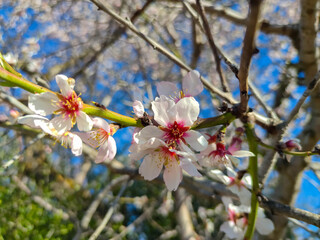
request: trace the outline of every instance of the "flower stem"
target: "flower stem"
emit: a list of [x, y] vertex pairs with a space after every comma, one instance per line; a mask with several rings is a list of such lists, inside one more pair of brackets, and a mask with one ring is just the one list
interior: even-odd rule
[[[90, 115], [96, 116], [108, 119], [112, 121], [114, 121], [122, 125], [123, 126], [137, 126], [142, 127], [141, 123], [133, 118], [126, 116], [120, 114], [109, 110], [108, 109], [104, 109], [86, 104], [84, 104], [83, 107], [83, 111]], [[58, 94], [46, 88], [42, 87], [27, 80], [8, 71], [1, 67], [0, 68], [0, 78], [13, 85], [17, 87], [19, 87], [31, 93], [36, 94], [34, 93], [51, 92], [55, 94]]]
[[251, 206], [251, 211], [249, 215], [248, 222], [248, 227], [244, 239], [248, 240], [252, 239], [254, 232], [256, 221], [258, 210], [258, 206], [257, 195], [255, 195], [259, 192], [258, 173], [258, 160], [257, 156], [258, 152], [258, 145], [254, 132], [254, 126], [252, 123], [248, 123], [245, 125], [246, 129], [246, 134], [250, 151], [255, 154], [255, 156], [249, 158], [249, 163], [248, 172], [249, 172], [252, 179], [252, 185]]

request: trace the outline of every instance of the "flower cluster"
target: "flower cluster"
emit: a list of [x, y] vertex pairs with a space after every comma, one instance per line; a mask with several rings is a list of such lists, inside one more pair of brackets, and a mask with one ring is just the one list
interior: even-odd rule
[[[29, 95], [28, 107], [36, 114], [32, 115], [29, 115], [18, 118], [19, 123], [28, 125], [33, 128], [38, 128], [57, 139], [65, 147], [70, 147], [74, 155], [78, 156], [82, 154], [82, 147], [83, 141], [93, 147], [99, 149], [98, 155], [96, 161], [98, 163], [113, 159], [116, 153], [116, 144], [112, 136], [115, 132], [116, 128], [110, 125], [104, 120], [100, 118], [95, 118], [91, 119], [83, 110], [83, 102], [79, 95], [74, 92], [75, 80], [62, 75], [56, 75], [56, 81], [60, 89], [61, 93], [46, 92], [39, 94]], [[78, 130], [83, 132], [72, 132], [69, 130], [77, 123]], [[53, 114], [54, 116], [50, 121], [46, 116]]]
[[[131, 159], [137, 161], [143, 159], [138, 172], [147, 180], [152, 180], [158, 177], [164, 168], [163, 179], [168, 190], [173, 191], [177, 189], [182, 180], [183, 171], [194, 177], [201, 177], [199, 170], [205, 170], [209, 168], [208, 175], [225, 184], [234, 194], [238, 195], [241, 205], [237, 206], [233, 204], [231, 199], [223, 198], [223, 202], [228, 212], [228, 220], [222, 224], [220, 230], [226, 233], [227, 237], [240, 239], [244, 236], [248, 223], [248, 215], [250, 211], [251, 191], [252, 187], [251, 178], [245, 170], [235, 171], [240, 161], [238, 158], [255, 156], [252, 152], [241, 150], [244, 128], [237, 128], [229, 145], [225, 145], [225, 128], [221, 128], [215, 135], [207, 135], [207, 138], [199, 132], [192, 129], [199, 116], [200, 110], [199, 104], [194, 97], [203, 91], [203, 86], [200, 80], [200, 74], [196, 71], [191, 71], [183, 78], [181, 91], [172, 82], [161, 82], [157, 84], [158, 97], [150, 103], [154, 118], [148, 116], [141, 102], [137, 101], [133, 102], [133, 108], [136, 118], [140, 119], [144, 127], [135, 129], [131, 146], [129, 150]], [[29, 107], [35, 114], [18, 118], [18, 122], [43, 131], [61, 142], [63, 146], [71, 148], [73, 154], [77, 156], [81, 154], [83, 142], [98, 150], [96, 163], [108, 162], [115, 157], [117, 149], [113, 135], [118, 129], [118, 125], [107, 123], [104, 119], [90, 117], [83, 111], [84, 105], [80, 95], [76, 94], [74, 90], [75, 80], [62, 75], [56, 75], [56, 81], [60, 89], [61, 93], [46, 92], [29, 96]], [[256, 228], [260, 234], [269, 234], [274, 228], [273, 223], [265, 217], [263, 211], [259, 210]], [[283, 149], [291, 149], [301, 147], [296, 141], [288, 141], [283, 144]], [[75, 132], [71, 130], [76, 123], [79, 131]], [[47, 118], [48, 115], [54, 115], [51, 119]]]
[[[228, 217], [227, 221], [223, 223], [220, 227], [220, 231], [224, 232], [228, 238], [233, 239], [243, 239], [248, 225], [248, 216], [251, 210], [249, 206], [242, 205], [238, 206], [234, 205], [231, 199], [227, 197], [222, 197], [222, 201], [228, 213]], [[258, 211], [256, 223], [255, 227], [258, 232], [262, 235], [268, 235], [274, 230], [274, 226], [273, 222], [269, 219], [265, 217], [263, 210], [259, 207]]]

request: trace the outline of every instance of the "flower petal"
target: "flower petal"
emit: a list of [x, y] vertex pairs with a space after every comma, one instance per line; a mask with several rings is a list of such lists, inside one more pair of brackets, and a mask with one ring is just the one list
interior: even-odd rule
[[92, 119], [93, 125], [95, 127], [104, 129], [107, 133], [110, 133], [110, 127], [108, 123], [108, 122], [101, 118], [97, 117], [96, 117]]
[[204, 136], [200, 133], [196, 131], [192, 130], [188, 130], [190, 131], [187, 131], [187, 135], [185, 138], [186, 142], [195, 150], [198, 151], [202, 151], [206, 149], [208, 145], [208, 143]]
[[174, 119], [178, 122], [183, 122], [185, 126], [190, 126], [196, 121], [200, 111], [199, 103], [192, 97], [184, 97], [174, 106], [172, 112], [176, 111], [176, 119]]
[[169, 99], [164, 96], [160, 96], [160, 98], [156, 98], [156, 100], [152, 102], [151, 102], [153, 113], [154, 111], [154, 120], [162, 126], [167, 126], [168, 123], [173, 122], [172, 120], [175, 119], [176, 112], [175, 111], [173, 108], [175, 106], [175, 102], [173, 100]]
[[133, 104], [133, 110], [135, 114], [138, 118], [142, 118], [144, 114], [145, 110], [143, 105], [141, 101], [139, 101], [135, 100]]
[[149, 140], [149, 139], [154, 138], [162, 138], [164, 132], [157, 127], [155, 126], [146, 126], [139, 132], [135, 135], [135, 139], [136, 143], [141, 144], [143, 144]]
[[77, 126], [80, 132], [81, 131], [89, 131], [91, 130], [93, 126], [93, 122], [89, 116], [85, 113], [81, 111], [79, 111], [77, 115], [76, 122], [77, 120]]
[[192, 70], [183, 78], [182, 83], [182, 87], [183, 91], [186, 96], [195, 96], [199, 94], [203, 91], [203, 85], [200, 79], [200, 74], [198, 71], [194, 70]]
[[109, 151], [110, 151], [109, 147], [110, 147], [106, 141], [104, 144], [100, 146], [95, 163], [109, 162], [110, 158], [109, 160]]
[[183, 159], [180, 161], [180, 165], [182, 169], [186, 171], [189, 175], [196, 177], [200, 177], [202, 176], [199, 172], [195, 166], [192, 162], [185, 159]]
[[23, 124], [25, 124], [33, 128], [40, 128], [40, 127], [43, 123], [47, 123], [50, 121], [47, 118], [39, 115], [27, 115], [18, 118], [18, 123]]
[[67, 135], [72, 138], [71, 147], [70, 145], [72, 153], [76, 156], [78, 156], [82, 154], [82, 148], [83, 146], [81, 138], [78, 135], [70, 133]]
[[63, 96], [68, 96], [72, 94], [73, 92], [74, 83], [70, 85], [68, 81], [69, 78], [67, 76], [60, 74], [58, 75], [56, 75], [56, 81], [60, 89]]
[[169, 191], [175, 191], [178, 187], [182, 179], [182, 171], [177, 161], [174, 160], [165, 166], [165, 168], [163, 176], [164, 181]]
[[215, 170], [211, 170], [210, 172], [215, 178], [219, 180], [226, 185], [228, 185], [231, 181], [229, 177], [227, 176], [221, 171], [217, 169], [213, 169]]
[[57, 130], [57, 134], [60, 135], [61, 135], [72, 128], [72, 123], [70, 118], [66, 118], [61, 115], [58, 116], [53, 118], [50, 122], [52, 124], [53, 128]]
[[179, 90], [175, 84], [171, 82], [166, 81], [162, 81], [157, 83], [156, 84], [157, 91], [159, 96], [163, 95], [165, 96], [174, 98], [178, 96]]
[[220, 231], [224, 232], [228, 238], [233, 239], [243, 239], [244, 233], [244, 229], [242, 229], [234, 224], [232, 221], [226, 221], [228, 222], [224, 222], [220, 227]]
[[49, 92], [43, 92], [45, 93], [37, 94], [33, 94], [29, 96], [28, 105], [28, 106], [31, 110], [37, 114], [44, 116], [51, 114], [55, 111], [59, 109], [60, 107], [56, 104], [59, 100], [57, 96], [53, 93]]
[[109, 159], [111, 160], [115, 157], [117, 150], [117, 148], [115, 140], [112, 136], [109, 136], [108, 139], [107, 144], [108, 142], [109, 148]]
[[259, 217], [257, 218], [256, 227], [257, 231], [262, 235], [269, 235], [272, 231], [273, 233], [274, 227], [274, 226], [273, 222], [269, 219], [264, 217], [265, 218], [259, 218]]
[[159, 176], [160, 173], [163, 167], [163, 160], [160, 156], [160, 154], [148, 154], [144, 159], [139, 168], [139, 173], [147, 180], [152, 180]]
[[237, 151], [235, 151], [232, 155], [235, 157], [254, 157], [255, 155], [255, 154], [249, 151], [241, 150]]

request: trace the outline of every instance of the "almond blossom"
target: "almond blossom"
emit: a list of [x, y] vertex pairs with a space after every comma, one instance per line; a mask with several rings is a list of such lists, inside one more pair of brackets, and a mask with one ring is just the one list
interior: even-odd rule
[[61, 94], [57, 94], [50, 92], [46, 92], [39, 94], [29, 95], [29, 108], [37, 114], [44, 116], [52, 114], [59, 115], [55, 117], [50, 121], [55, 130], [56, 129], [60, 135], [61, 134], [71, 129], [76, 122], [80, 131], [87, 131], [91, 130], [93, 124], [90, 118], [87, 114], [82, 111], [83, 103], [81, 99], [74, 91], [74, 79], [66, 77], [65, 75], [56, 75], [56, 81], [61, 91]]
[[[228, 212], [228, 220], [220, 226], [220, 231], [224, 232], [228, 238], [233, 239], [243, 239], [245, 234], [248, 223], [248, 215], [250, 212], [250, 207], [246, 206], [237, 206], [233, 205], [232, 200], [227, 197], [222, 197], [222, 200]], [[269, 219], [265, 217], [263, 210], [259, 207], [255, 226], [257, 231], [262, 235], [268, 235], [274, 230], [274, 226], [273, 222]]]
[[117, 128], [113, 125], [107, 123], [104, 119], [96, 117], [96, 118], [91, 119], [93, 120], [93, 127], [92, 131], [78, 133], [82, 140], [89, 145], [94, 148], [99, 148], [97, 157], [95, 161], [97, 163], [108, 162], [112, 160], [115, 156], [117, 151], [116, 143], [113, 137], [112, 136], [117, 130]]
[[201, 151], [207, 147], [207, 141], [200, 133], [189, 129], [196, 120], [200, 111], [198, 102], [194, 98], [186, 97], [176, 103], [171, 99], [161, 96], [152, 102], [152, 109], [154, 113], [154, 120], [160, 126], [146, 126], [140, 131], [134, 134], [133, 138], [135, 143], [130, 147], [130, 155], [131, 159], [136, 160], [144, 159], [139, 169], [139, 173], [147, 180], [152, 180], [158, 176], [164, 165], [164, 172], [163, 177], [166, 185], [169, 190], [176, 190], [182, 179], [182, 168], [191, 175], [197, 177], [201, 176], [194, 164], [196, 160], [195, 155], [188, 146], [197, 151]]
[[18, 123], [23, 124], [25, 124], [33, 128], [40, 129], [46, 133], [54, 137], [59, 141], [60, 141], [62, 146], [67, 147], [65, 148], [70, 147], [72, 152], [75, 156], [78, 156], [82, 154], [82, 141], [80, 137], [78, 135], [68, 131], [61, 134], [58, 133], [51, 122], [46, 118], [42, 116], [38, 115], [25, 115], [27, 116], [19, 117], [18, 119]]
[[217, 169], [212, 170], [210, 171], [211, 175], [219, 180], [226, 185], [227, 185], [229, 190], [235, 194], [239, 196], [240, 202], [244, 205], [249, 206], [251, 202], [251, 193], [248, 189], [252, 189], [252, 183], [251, 178], [249, 174], [243, 174], [243, 172], [238, 173], [238, 174], [231, 168], [227, 167], [227, 175], [226, 175], [221, 171]]
[[234, 147], [232, 148], [233, 152], [226, 148], [225, 144], [221, 141], [217, 141], [215, 137], [216, 136], [210, 136], [208, 147], [205, 150], [200, 153], [200, 157], [199, 161], [202, 166], [209, 167], [216, 167], [222, 169], [226, 167], [232, 168], [234, 164], [236, 166], [238, 165], [240, 161], [238, 158], [247, 157], [251, 157], [255, 155], [252, 152], [244, 150], [238, 150]]
[[163, 95], [169, 97], [173, 99], [177, 102], [178, 101], [184, 97], [191, 97], [195, 96], [199, 94], [203, 91], [203, 85], [200, 79], [200, 75], [198, 71], [194, 70], [192, 70], [183, 78], [182, 83], [182, 91], [180, 91], [178, 87], [173, 83], [168, 81], [163, 81], [156, 84], [157, 90], [159, 96]]

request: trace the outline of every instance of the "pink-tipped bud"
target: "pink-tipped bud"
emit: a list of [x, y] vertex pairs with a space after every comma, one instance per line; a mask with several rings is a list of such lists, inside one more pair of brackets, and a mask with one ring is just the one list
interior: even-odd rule
[[302, 148], [301, 144], [300, 146], [300, 141], [297, 139], [291, 139], [287, 141], [284, 144], [286, 149], [288, 149], [290, 151], [294, 149], [296, 149], [300, 151]]

